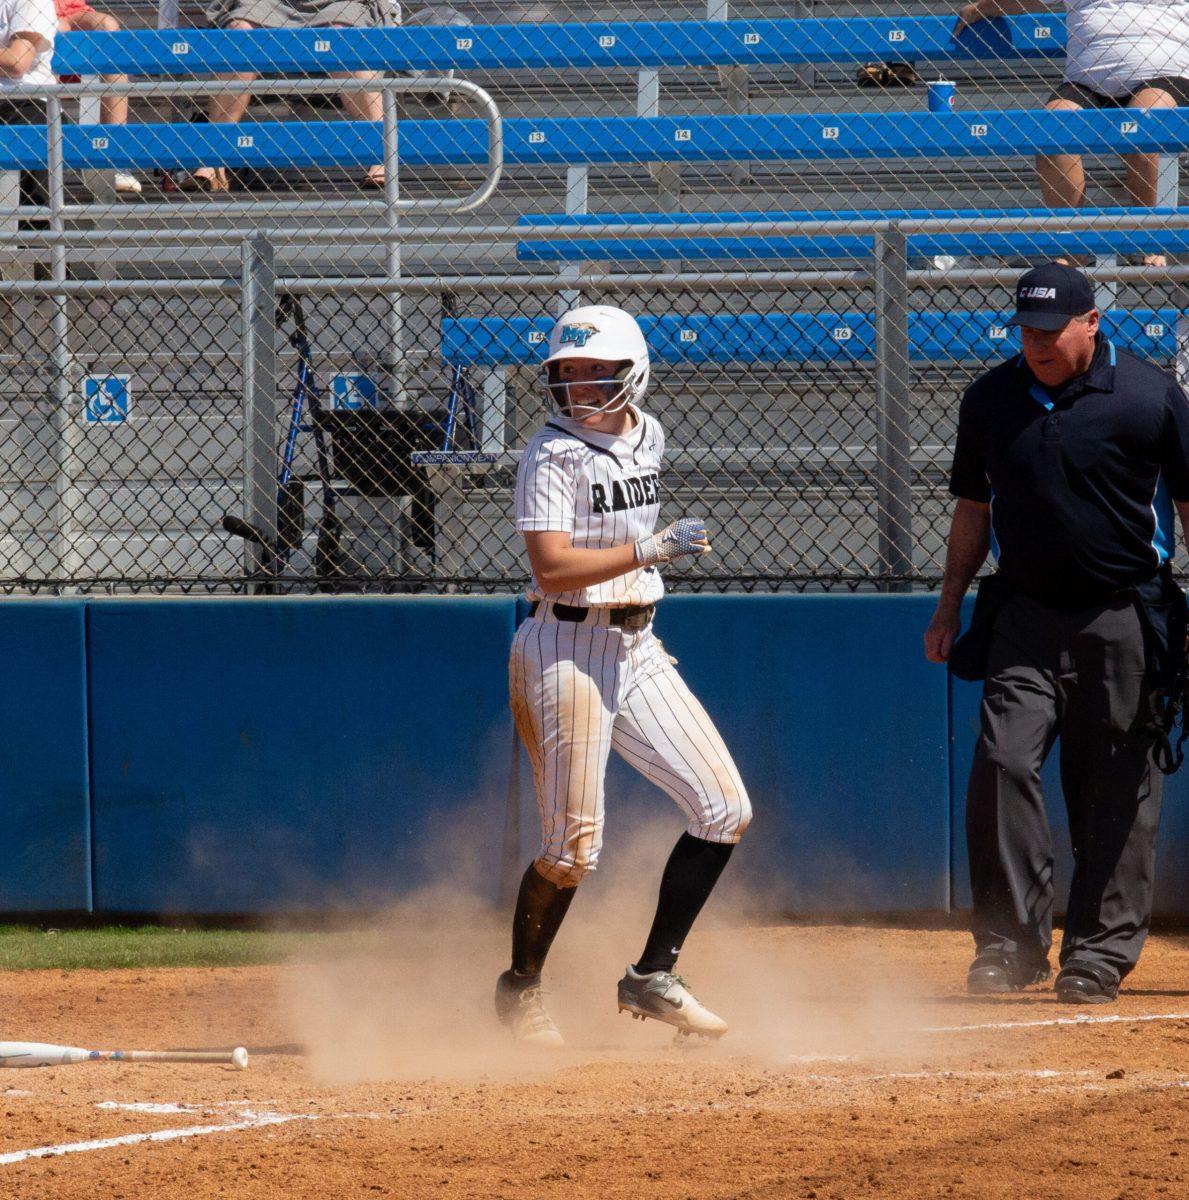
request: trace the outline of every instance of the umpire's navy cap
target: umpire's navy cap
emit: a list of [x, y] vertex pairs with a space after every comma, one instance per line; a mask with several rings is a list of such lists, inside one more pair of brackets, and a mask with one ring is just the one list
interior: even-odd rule
[[1021, 277], [1016, 286], [1016, 312], [1008, 324], [1049, 331], [1061, 330], [1074, 317], [1082, 315], [1095, 308], [1095, 297], [1090, 282], [1083, 273], [1071, 267], [1055, 263], [1050, 263], [1030, 270]]

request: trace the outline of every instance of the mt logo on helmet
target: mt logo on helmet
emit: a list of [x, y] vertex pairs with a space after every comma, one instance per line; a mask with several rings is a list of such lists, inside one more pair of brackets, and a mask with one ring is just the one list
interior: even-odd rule
[[580, 325], [574, 324], [568, 324], [562, 328], [559, 342], [563, 345], [573, 345], [583, 349], [590, 337], [598, 333], [596, 326], [584, 324]]

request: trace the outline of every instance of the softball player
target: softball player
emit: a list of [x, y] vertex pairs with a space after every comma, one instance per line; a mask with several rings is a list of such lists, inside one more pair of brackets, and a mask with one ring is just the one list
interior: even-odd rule
[[720, 1037], [727, 1025], [698, 1001], [674, 971], [680, 948], [752, 816], [746, 790], [722, 738], [651, 630], [653, 611], [664, 592], [658, 565], [688, 554], [706, 554], [710, 549], [703, 520], [686, 516], [653, 534], [659, 511], [659, 478], [665, 438], [658, 421], [638, 408], [649, 380], [648, 348], [634, 318], [615, 307], [585, 305], [564, 315], [552, 329], [545, 369], [547, 389], [557, 411], [530, 441], [520, 461], [516, 487], [516, 521], [532, 565], [531, 614], [516, 633], [510, 658], [510, 697], [517, 728], [531, 759], [542, 824], [541, 850], [522, 878], [514, 918], [511, 968], [501, 975], [496, 988], [496, 1012], [520, 1043], [560, 1047], [563, 1038], [543, 1005], [540, 986], [543, 963], [583, 875], [596, 867], [603, 837], [605, 768], [612, 748], [675, 800], [689, 821], [664, 870], [656, 913], [643, 953], [618, 982], [618, 1009], [673, 1024], [681, 1032]]

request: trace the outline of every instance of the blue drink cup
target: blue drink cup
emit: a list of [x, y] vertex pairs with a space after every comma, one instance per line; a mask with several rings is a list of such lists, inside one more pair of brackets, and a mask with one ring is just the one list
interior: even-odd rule
[[927, 86], [927, 100], [928, 110], [932, 112], [949, 112], [953, 110], [956, 91], [956, 83], [946, 80], [930, 81]]

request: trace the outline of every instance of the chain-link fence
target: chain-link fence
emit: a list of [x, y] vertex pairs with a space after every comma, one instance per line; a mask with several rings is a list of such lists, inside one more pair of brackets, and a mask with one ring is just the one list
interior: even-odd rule
[[[951, 5], [833, 3], [731, 6], [461, 5], [396, 11], [360, 4], [359, 29], [64, 35], [57, 66], [86, 80], [54, 91], [47, 131], [14, 125], [46, 120], [44, 102], [13, 104], [0, 140], [0, 409], [6, 426], [0, 583], [5, 589], [517, 590], [527, 574], [510, 504], [517, 453], [547, 413], [538, 367], [549, 322], [575, 300], [616, 303], [642, 317], [654, 361], [649, 403], [669, 432], [664, 513], [702, 512], [715, 531], [712, 559], [665, 573], [676, 589], [898, 588], [937, 582], [948, 518], [947, 473], [961, 388], [1016, 347], [1004, 323], [1012, 281], [1026, 265], [1062, 254], [1088, 264], [1111, 337], [1170, 367], [1182, 346], [1187, 218], [1178, 212], [1177, 154], [1189, 131], [1189, 109], [1043, 111], [1065, 68], [1062, 12], [978, 22], [954, 41]], [[125, 28], [155, 24], [154, 9], [121, 9]], [[1080, 149], [1088, 187], [1064, 155]], [[129, 72], [133, 83], [93, 83]]]

